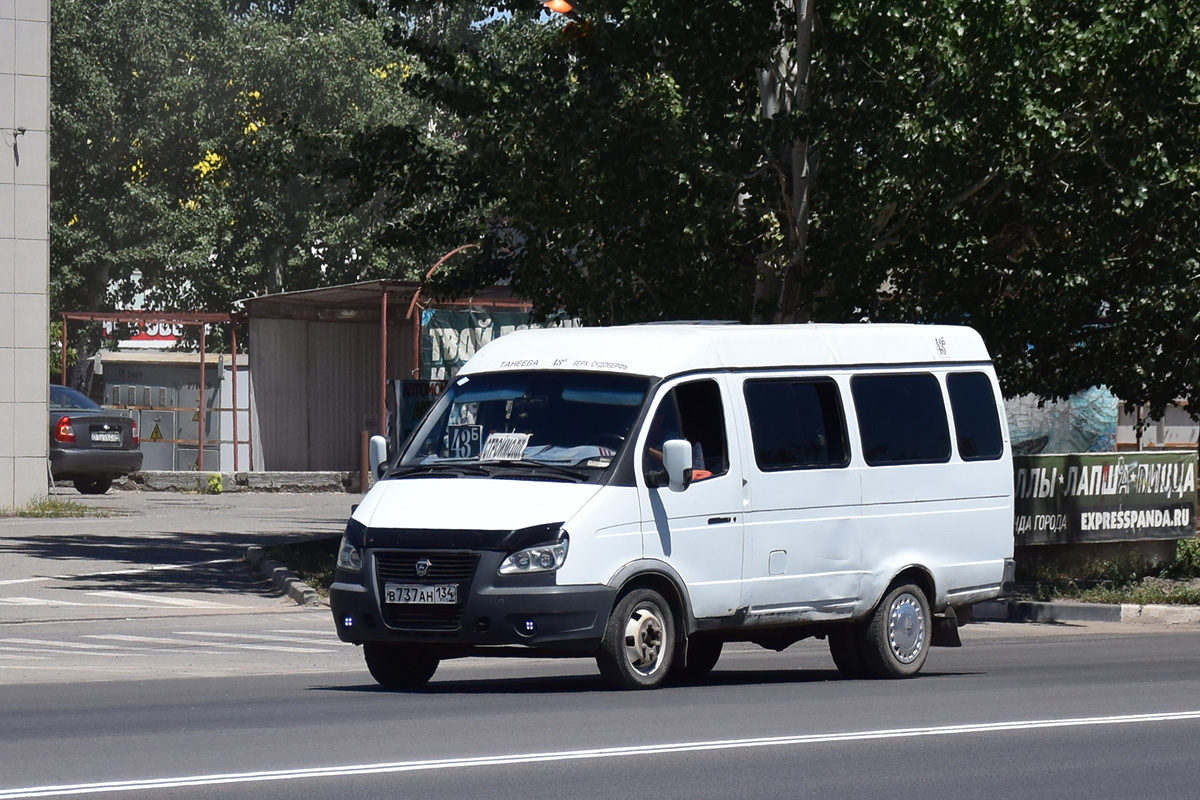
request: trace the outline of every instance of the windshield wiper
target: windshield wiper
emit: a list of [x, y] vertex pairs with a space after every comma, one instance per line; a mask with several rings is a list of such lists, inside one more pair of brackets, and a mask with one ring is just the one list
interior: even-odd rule
[[392, 469], [385, 478], [404, 478], [424, 476], [440, 477], [491, 476], [492, 472], [488, 467], [478, 463], [450, 462], [436, 462], [425, 464], [399, 467]]
[[576, 482], [586, 482], [591, 474], [582, 470], [545, 462], [527, 459], [486, 462], [491, 466], [497, 468], [523, 470], [534, 472], [546, 473], [548, 477], [560, 477]]

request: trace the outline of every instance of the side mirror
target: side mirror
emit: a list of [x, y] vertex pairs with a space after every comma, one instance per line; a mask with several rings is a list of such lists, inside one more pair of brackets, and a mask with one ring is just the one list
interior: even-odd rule
[[671, 491], [678, 492], [684, 491], [691, 482], [693, 473], [692, 462], [692, 445], [685, 439], [673, 439], [665, 442], [663, 446], [664, 464], [668, 479], [668, 486]]
[[383, 477], [383, 468], [386, 467], [388, 443], [386, 438], [382, 436], [377, 435], [371, 437], [369, 442], [368, 453], [369, 464], [371, 473], [377, 479]]

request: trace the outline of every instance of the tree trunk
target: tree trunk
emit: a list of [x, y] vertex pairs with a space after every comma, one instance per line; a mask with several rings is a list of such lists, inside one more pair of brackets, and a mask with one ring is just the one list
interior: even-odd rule
[[[768, 317], [777, 322], [800, 322], [808, 320], [808, 309], [804, 297], [809, 282], [806, 253], [811, 192], [816, 160], [808, 141], [797, 139], [782, 146], [778, 168], [787, 219], [789, 257], [781, 275], [755, 294], [761, 300], [770, 299], [771, 312]], [[806, 113], [811, 104], [808, 84], [812, 53], [812, 39], [815, 0], [783, 0], [783, 9], [796, 14], [796, 35], [794, 44], [788, 41], [781, 43], [776, 63], [760, 72], [759, 79], [762, 113], [767, 118], [796, 111], [800, 114]], [[780, 31], [788, 28], [781, 14]]]

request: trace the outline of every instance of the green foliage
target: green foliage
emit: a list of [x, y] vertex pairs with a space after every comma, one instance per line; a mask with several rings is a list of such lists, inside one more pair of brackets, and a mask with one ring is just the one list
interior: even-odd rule
[[1100, 559], [1092, 558], [1082, 559], [1070, 553], [1051, 556], [1028, 554], [1018, 559], [1018, 582], [1025, 585], [1030, 596], [1037, 600], [1069, 599], [1090, 602], [1147, 604], [1164, 603], [1200, 604], [1200, 586], [1196, 580], [1200, 577], [1200, 538], [1178, 540], [1175, 559], [1167, 563], [1159, 563], [1136, 551]]
[[[63, 325], [61, 321], [50, 321], [49, 330], [48, 364], [52, 382], [55, 376], [60, 376], [62, 369], [62, 331]], [[77, 349], [68, 344], [67, 351], [67, 361], [68, 371], [77, 363], [79, 358]], [[66, 379], [60, 377], [60, 382]]]
[[[798, 87], [797, 17], [791, 0], [697, 4], [674, 0], [591, 0], [571, 19], [550, 14], [535, 0], [448, 3], [423, 0], [285, 0], [270, 2], [115, 0], [53, 3], [52, 308], [100, 311], [143, 292], [152, 308], [229, 310], [239, 297], [381, 277], [421, 277], [444, 252], [480, 241], [436, 274], [436, 292], [459, 295], [500, 279], [545, 312], [564, 310], [592, 324], [679, 318], [858, 320], [970, 323], [985, 335], [1007, 392], [1059, 397], [1096, 384], [1155, 410], [1180, 397], [1199, 407], [1200, 254], [1200, 7], [1157, 0], [1130, 3], [1016, 0], [832, 0], [818, 3], [808, 83]], [[798, 152], [811, 171], [810, 210], [797, 209]]]
[[64, 500], [51, 496], [40, 496], [31, 500], [21, 507], [14, 509], [0, 508], [0, 517], [10, 516], [32, 518], [64, 518], [87, 517], [109, 517], [109, 512], [103, 509], [98, 509], [70, 500]]
[[265, 557], [279, 562], [322, 596], [327, 596], [336, 572], [336, 555], [341, 536], [335, 536], [302, 542], [297, 542], [265, 548], [264, 553]]
[[1200, 578], [1200, 538], [1193, 538], [1177, 541], [1177, 552], [1175, 561], [1162, 571], [1161, 577], [1173, 579], [1189, 579]]
[[198, 477], [196, 481], [196, 491], [201, 494], [216, 495], [222, 494], [224, 490], [223, 479], [221, 473], [211, 473], [206, 478]]
[[[146, 0], [115, 0], [109, 3], [61, 2], [52, 5], [52, 101], [55, 131], [51, 168], [51, 238], [52, 310], [111, 310], [140, 296], [148, 309], [231, 311], [240, 297], [376, 278], [410, 277], [426, 270], [439, 243], [422, 241], [415, 230], [404, 242], [390, 241], [386, 232], [402, 222], [395, 214], [359, 206], [354, 171], [345, 169], [347, 145], [391, 125], [422, 131], [428, 147], [456, 147], [428, 129], [430, 110], [407, 90], [408, 61], [385, 42], [387, 24], [349, 0], [243, 4], [193, 0], [164, 5]], [[96, 348], [96, 331], [73, 325], [73, 341], [89, 336], [88, 350]], [[412, 208], [428, 205], [421, 195], [405, 199]]]

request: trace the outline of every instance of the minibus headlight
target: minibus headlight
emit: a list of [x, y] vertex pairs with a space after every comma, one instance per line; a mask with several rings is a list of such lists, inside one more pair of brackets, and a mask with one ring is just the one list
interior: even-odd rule
[[361, 551], [348, 540], [347, 537], [343, 536], [339, 548], [337, 559], [337, 564], [338, 568], [356, 572], [361, 570], [363, 566], [363, 557]]
[[569, 540], [564, 532], [562, 538], [557, 541], [522, 549], [508, 556], [502, 563], [499, 569], [499, 574], [507, 575], [552, 572], [562, 567], [567, 556]]

